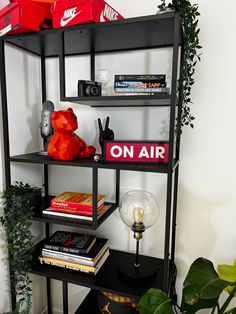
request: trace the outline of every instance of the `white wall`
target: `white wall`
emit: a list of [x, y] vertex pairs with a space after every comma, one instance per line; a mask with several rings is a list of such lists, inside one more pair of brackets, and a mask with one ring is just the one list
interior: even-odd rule
[[[194, 130], [185, 128], [182, 139], [179, 187], [176, 256], [178, 271], [177, 289], [180, 295], [182, 283], [191, 262], [200, 255], [212, 259], [214, 263], [231, 263], [235, 256], [236, 239], [234, 226], [236, 199], [234, 191], [236, 172], [236, 149], [233, 143], [233, 136], [236, 132], [234, 119], [236, 114], [234, 99], [234, 85], [236, 65], [235, 58], [236, 42], [232, 40], [232, 30], [236, 28], [236, 22], [234, 15], [236, 4], [233, 0], [228, 1], [224, 13], [220, 1], [206, 0], [197, 1], [201, 13], [199, 25], [201, 29], [200, 38], [203, 47], [202, 61], [197, 67], [195, 78], [196, 83], [192, 92], [192, 113], [196, 117]], [[111, 118], [111, 126], [114, 130], [117, 138], [165, 138], [167, 111], [154, 108], [95, 109], [73, 104], [59, 102], [57, 59], [47, 60], [48, 98], [54, 101], [58, 109], [72, 106], [79, 120], [78, 134], [88, 142], [99, 148], [96, 121], [98, 117], [105, 118], [108, 114]], [[39, 140], [36, 127], [29, 122], [32, 116], [39, 117], [39, 112], [35, 111], [35, 106], [40, 100], [37, 59], [33, 61], [31, 56], [24, 57], [13, 49], [7, 49], [8, 61], [12, 72], [17, 64], [26, 69], [24, 75], [29, 85], [24, 87], [25, 92], [22, 96], [22, 86], [17, 84], [10, 101], [16, 110], [26, 103], [27, 115], [25, 119], [28, 133], [21, 127], [22, 133], [16, 132], [23, 123], [18, 117], [19, 113], [10, 115], [13, 126], [11, 136], [14, 143], [14, 153], [20, 152], [22, 144], [24, 152], [36, 148], [35, 139]], [[144, 254], [159, 256], [163, 251], [163, 222], [164, 216], [166, 179], [163, 175], [122, 172], [121, 192], [140, 187], [152, 191], [157, 195], [160, 207], [160, 216], [156, 225], [145, 233], [141, 249]], [[135, 71], [152, 71], [153, 66], [159, 73], [163, 71], [170, 73], [169, 64], [170, 52], [162, 49], [155, 61], [153, 53], [149, 52], [142, 54], [136, 53], [131, 57], [129, 53], [115, 58], [115, 63], [112, 56], [100, 57], [97, 64], [98, 68], [109, 66], [113, 74], [123, 70], [129, 72], [134, 61]], [[90, 189], [90, 170], [52, 167], [50, 173], [51, 193], [56, 193], [66, 188], [75, 189], [84, 191]], [[97, 231], [96, 235], [109, 236], [111, 247], [123, 250], [134, 250], [134, 243], [131, 232], [121, 223], [118, 213], [114, 213]], [[109, 0], [108, 2], [126, 17], [154, 14], [157, 9], [158, 1], [151, 0], [144, 2], [140, 0]], [[77, 68], [87, 76], [88, 68], [86, 58], [69, 58], [67, 62], [68, 76], [68, 93], [76, 93]], [[99, 174], [99, 191], [112, 199], [114, 196], [113, 171], [101, 170]], [[70, 314], [75, 311], [81, 298], [87, 290], [70, 284]], [[61, 304], [57, 294], [61, 294], [61, 284], [54, 282], [54, 310], [60, 312]], [[15, 178], [21, 178], [23, 173], [29, 173], [29, 168], [17, 165], [13, 170]], [[31, 166], [31, 181], [36, 183], [40, 169]], [[0, 311], [6, 309], [5, 294], [0, 294]], [[34, 314], [39, 314], [43, 307], [35, 305]], [[6, 284], [0, 279], [0, 290], [5, 292]], [[39, 227], [35, 226], [35, 233], [39, 232]], [[61, 228], [61, 226], [54, 226], [54, 230]], [[0, 269], [7, 269], [0, 263]], [[37, 72], [35, 86], [35, 77], [31, 76]]]

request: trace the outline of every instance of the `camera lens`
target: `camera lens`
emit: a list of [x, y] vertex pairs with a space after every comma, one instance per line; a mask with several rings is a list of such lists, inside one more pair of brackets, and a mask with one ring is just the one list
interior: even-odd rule
[[99, 90], [97, 86], [92, 86], [90, 85], [86, 87], [86, 95], [89, 96], [97, 96], [99, 94]]
[[97, 96], [99, 92], [98, 87], [94, 86], [91, 86], [90, 93], [92, 96]]

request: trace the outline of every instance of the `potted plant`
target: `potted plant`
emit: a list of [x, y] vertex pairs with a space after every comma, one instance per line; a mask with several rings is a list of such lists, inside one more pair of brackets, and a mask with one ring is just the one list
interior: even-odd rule
[[31, 252], [33, 245], [31, 231], [31, 226], [34, 208], [41, 202], [41, 189], [19, 182], [15, 182], [15, 184], [8, 186], [1, 196], [4, 213], [0, 218], [0, 222], [6, 234], [8, 251], [8, 259], [10, 267], [10, 278], [11, 288], [14, 294], [16, 300], [12, 302], [15, 303], [14, 310], [9, 313], [19, 314], [31, 314], [31, 296], [30, 279], [28, 275], [28, 271], [30, 267], [31, 257]]
[[158, 6], [159, 12], [157, 13], [162, 13], [166, 11], [173, 10], [180, 13], [183, 32], [183, 49], [182, 66], [180, 70], [180, 77], [178, 81], [178, 87], [177, 91], [179, 94], [179, 102], [182, 109], [179, 122], [177, 121], [176, 131], [179, 139], [180, 135], [181, 137], [183, 127], [186, 126], [194, 127], [193, 121], [195, 118], [191, 113], [190, 103], [192, 103], [191, 96], [191, 89], [195, 82], [194, 79], [195, 70], [197, 62], [201, 60], [201, 55], [199, 51], [202, 47], [200, 46], [199, 39], [199, 34], [200, 30], [198, 26], [198, 18], [200, 15], [197, 4], [193, 4], [193, 6], [189, 0], [173, 0], [167, 6], [165, 0], [161, 0], [161, 4]]
[[[171, 314], [175, 313], [174, 308], [178, 308], [180, 313], [192, 314], [197, 312], [202, 309], [211, 309], [211, 314], [236, 314], [236, 307], [229, 308], [232, 299], [236, 297], [236, 258], [233, 265], [218, 265], [217, 272], [214, 268], [212, 262], [202, 257], [195, 260], [192, 264], [184, 281], [182, 299], [181, 305], [174, 304], [167, 294], [158, 289], [151, 288], [144, 294], [140, 300], [140, 314]], [[224, 290], [228, 292], [228, 297], [220, 306], [219, 298]]]

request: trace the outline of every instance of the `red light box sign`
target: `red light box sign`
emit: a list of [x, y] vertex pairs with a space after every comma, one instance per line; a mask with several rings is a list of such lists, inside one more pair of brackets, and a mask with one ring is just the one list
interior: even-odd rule
[[110, 162], [119, 162], [142, 163], [168, 163], [169, 143], [165, 142], [159, 141], [160, 142], [153, 141], [106, 141], [104, 144], [105, 157], [105, 161]]

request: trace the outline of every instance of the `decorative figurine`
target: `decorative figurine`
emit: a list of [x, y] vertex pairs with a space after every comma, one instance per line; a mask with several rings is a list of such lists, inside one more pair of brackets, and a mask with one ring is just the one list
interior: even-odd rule
[[55, 133], [51, 139], [48, 145], [48, 154], [52, 159], [59, 160], [69, 161], [78, 158], [92, 158], [95, 154], [95, 147], [86, 145], [85, 141], [73, 132], [78, 128], [77, 118], [72, 109], [68, 108], [67, 110], [61, 110], [52, 112], [52, 126], [55, 130]]
[[101, 152], [103, 152], [99, 155], [95, 155], [94, 157], [94, 160], [97, 162], [102, 162], [104, 158], [104, 141], [109, 140], [114, 140], [114, 132], [108, 127], [109, 125], [110, 118], [108, 117], [107, 116], [105, 124], [105, 128], [103, 130], [103, 128], [100, 117], [99, 119], [98, 117], [99, 135], [99, 143], [101, 147]]

